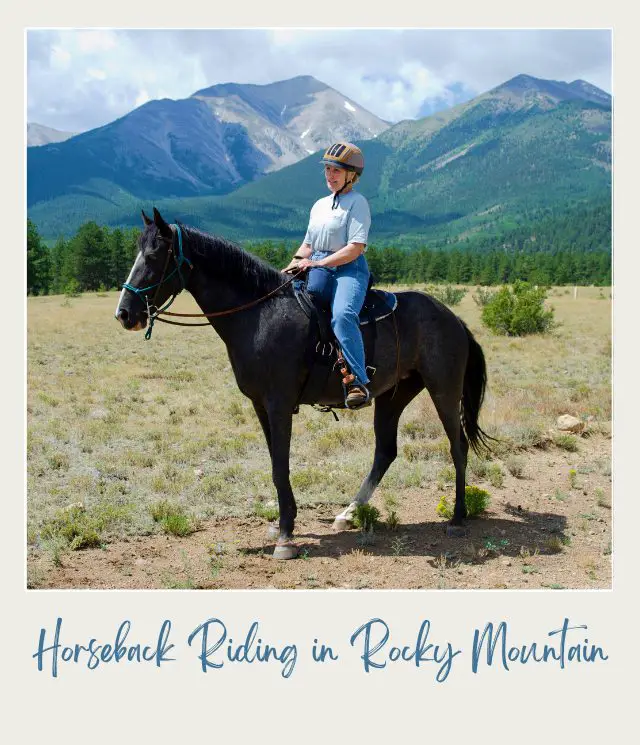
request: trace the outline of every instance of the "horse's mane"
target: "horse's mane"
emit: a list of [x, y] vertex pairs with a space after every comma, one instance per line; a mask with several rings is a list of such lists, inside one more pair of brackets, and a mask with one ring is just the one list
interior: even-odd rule
[[236, 244], [222, 237], [209, 234], [193, 227], [179, 224], [188, 245], [191, 253], [195, 255], [197, 263], [217, 276], [223, 277], [228, 284], [267, 293], [282, 285], [285, 280], [285, 276], [261, 259], [249, 253]]

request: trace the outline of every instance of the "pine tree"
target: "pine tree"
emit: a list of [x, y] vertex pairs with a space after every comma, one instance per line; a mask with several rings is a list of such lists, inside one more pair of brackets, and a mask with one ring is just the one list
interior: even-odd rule
[[76, 268], [75, 276], [82, 290], [96, 291], [103, 286], [108, 286], [110, 282], [110, 260], [107, 242], [105, 238], [103, 229], [92, 221], [83, 225], [72, 240], [72, 248], [75, 260]]
[[27, 219], [27, 294], [38, 295], [48, 294], [50, 290], [52, 281], [52, 270], [50, 253], [48, 248], [41, 238], [34, 223]]
[[63, 292], [68, 283], [74, 277], [74, 267], [70, 255], [70, 242], [66, 241], [63, 236], [60, 236], [57, 241], [52, 250], [52, 272], [53, 276], [52, 287], [52, 292], [59, 294]]
[[131, 262], [128, 253], [125, 241], [125, 236], [122, 230], [116, 228], [113, 232], [108, 235], [109, 260], [110, 260], [108, 287], [120, 287], [125, 282], [131, 267]]

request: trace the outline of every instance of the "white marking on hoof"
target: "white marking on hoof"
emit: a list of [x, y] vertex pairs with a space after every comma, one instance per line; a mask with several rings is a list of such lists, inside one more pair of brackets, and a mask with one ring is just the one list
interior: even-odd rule
[[352, 521], [345, 519], [340, 516], [335, 518], [332, 526], [333, 530], [337, 532], [349, 530], [352, 526]]
[[333, 529], [337, 531], [349, 530], [353, 525], [353, 515], [358, 504], [358, 503], [354, 501], [347, 506], [344, 510], [335, 517], [333, 525]]
[[468, 536], [469, 530], [463, 526], [447, 525], [446, 532], [447, 537], [452, 538], [463, 538]]
[[273, 554], [273, 559], [284, 560], [295, 559], [299, 553], [299, 548], [293, 543], [287, 542], [280, 544], [281, 543], [276, 544]]
[[270, 539], [276, 539], [280, 536], [279, 526], [275, 523], [270, 523], [267, 528], [267, 537]]

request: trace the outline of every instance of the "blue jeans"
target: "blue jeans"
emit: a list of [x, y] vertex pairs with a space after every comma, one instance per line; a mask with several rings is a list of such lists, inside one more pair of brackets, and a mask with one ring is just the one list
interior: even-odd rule
[[[337, 267], [314, 267], [309, 270], [308, 277], [307, 290], [331, 310], [333, 331], [342, 349], [344, 357], [357, 382], [366, 385], [369, 381], [365, 366], [365, 353], [359, 323], [359, 314], [364, 302], [369, 279], [369, 269], [364, 255], [362, 253], [357, 259]], [[314, 252], [310, 260], [319, 260], [324, 258], [329, 254], [322, 252]]]

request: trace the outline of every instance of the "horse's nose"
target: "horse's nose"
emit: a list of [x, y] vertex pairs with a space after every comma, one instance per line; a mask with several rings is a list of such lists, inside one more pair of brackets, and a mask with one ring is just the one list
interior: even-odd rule
[[128, 313], [126, 309], [125, 308], [121, 308], [117, 311], [116, 315], [116, 319], [118, 320], [122, 323], [126, 323], [128, 319]]

